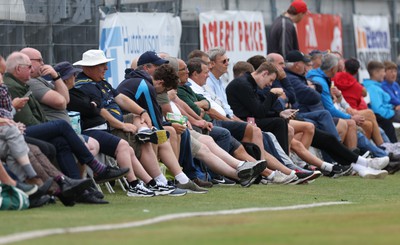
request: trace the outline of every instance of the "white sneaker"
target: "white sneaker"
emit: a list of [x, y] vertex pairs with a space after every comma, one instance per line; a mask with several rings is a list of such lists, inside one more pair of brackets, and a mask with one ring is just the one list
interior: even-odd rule
[[266, 185], [269, 184], [287, 184], [297, 178], [294, 171], [292, 171], [290, 175], [287, 175], [277, 170], [276, 169], [275, 174], [272, 180], [267, 179], [269, 178], [264, 177], [262, 178], [261, 183]]
[[378, 170], [380, 170], [384, 168], [388, 165], [390, 160], [388, 156], [384, 156], [386, 157], [373, 158], [367, 159], [367, 167], [372, 168]]
[[366, 167], [364, 167], [358, 171], [358, 175], [363, 178], [370, 179], [381, 179], [385, 178], [388, 174], [389, 173], [385, 170], [377, 170], [372, 168]]

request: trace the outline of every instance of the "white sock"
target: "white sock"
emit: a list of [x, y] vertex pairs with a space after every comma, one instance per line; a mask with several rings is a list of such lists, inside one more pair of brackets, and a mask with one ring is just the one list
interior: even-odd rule
[[275, 175], [275, 171], [274, 171], [268, 176], [267, 177], [268, 180], [273, 180], [273, 179]]
[[359, 164], [366, 167], [368, 166], [368, 162], [366, 161], [369, 161], [365, 158], [361, 156], [360, 155], [357, 159], [356, 164]]
[[138, 132], [150, 130], [150, 128], [148, 127], [140, 127], [138, 130]]
[[168, 182], [166, 178], [163, 174], [161, 174], [153, 179], [155, 180], [155, 181], [163, 184], [166, 185], [168, 184]]
[[184, 184], [188, 183], [189, 182], [189, 178], [182, 172], [180, 173], [179, 174], [175, 176], [175, 178], [179, 183]]
[[327, 162], [323, 162], [321, 166], [321, 169], [326, 171], [331, 172], [333, 169], [333, 164]]
[[237, 167], [237, 169], [241, 167], [245, 162], [246, 161], [239, 161], [239, 163]]

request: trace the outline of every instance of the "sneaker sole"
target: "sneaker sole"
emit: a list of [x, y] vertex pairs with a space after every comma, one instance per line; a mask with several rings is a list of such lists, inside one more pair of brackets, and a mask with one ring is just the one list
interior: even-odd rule
[[[218, 185], [229, 186], [233, 186], [237, 184], [233, 182], [234, 183], [228, 183], [224, 180], [212, 180], [214, 181], [213, 184], [214, 185]], [[201, 187], [208, 188], [208, 187], [201, 186]]]
[[385, 171], [383, 172], [382, 172], [378, 174], [367, 174], [361, 178], [368, 179], [383, 179], [389, 174], [387, 173], [389, 172]]
[[155, 194], [157, 196], [162, 196], [167, 195], [173, 192], [174, 190], [159, 191], [152, 190]]
[[305, 184], [312, 180], [313, 180], [321, 176], [323, 174], [320, 172], [314, 171], [313, 174], [302, 179], [299, 179], [293, 182], [288, 183], [291, 185]]
[[243, 170], [238, 172], [238, 175], [239, 179], [247, 179], [252, 178], [261, 174], [265, 169], [267, 165], [267, 163], [264, 159], [263, 161], [261, 161], [257, 164], [252, 167], [253, 168], [245, 169]]
[[30, 196], [38, 191], [38, 186], [37, 185], [33, 185], [33, 189], [32, 187], [31, 189], [27, 191], [23, 191], [26, 195]]
[[184, 192], [176, 194], [172, 192], [168, 194], [168, 196], [177, 197], [183, 196], [187, 194], [187, 192]]
[[132, 197], [153, 197], [156, 195], [147, 195], [143, 194], [131, 193], [127, 193], [127, 196]]

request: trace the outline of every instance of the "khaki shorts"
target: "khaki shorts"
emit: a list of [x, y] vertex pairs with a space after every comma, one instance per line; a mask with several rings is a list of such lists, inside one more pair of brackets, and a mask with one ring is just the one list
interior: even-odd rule
[[[110, 132], [114, 135], [122, 139], [126, 140], [133, 149], [137, 158], [140, 159], [141, 155], [141, 143], [136, 140], [135, 135], [135, 134], [128, 132], [124, 132], [123, 130], [119, 129], [114, 129]], [[132, 123], [135, 115], [130, 113], [131, 114], [124, 115], [124, 122], [128, 123]]]
[[193, 130], [190, 130], [191, 140], [191, 148], [192, 156], [195, 157], [198, 153], [200, 149], [202, 144], [198, 139], [201, 135], [201, 134]]

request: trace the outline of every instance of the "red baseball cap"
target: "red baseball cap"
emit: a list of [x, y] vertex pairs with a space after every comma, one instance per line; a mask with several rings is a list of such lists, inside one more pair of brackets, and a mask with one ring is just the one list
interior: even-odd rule
[[291, 3], [291, 6], [295, 8], [297, 13], [305, 13], [309, 12], [307, 6], [307, 5], [304, 1], [300, 0], [296, 0]]

